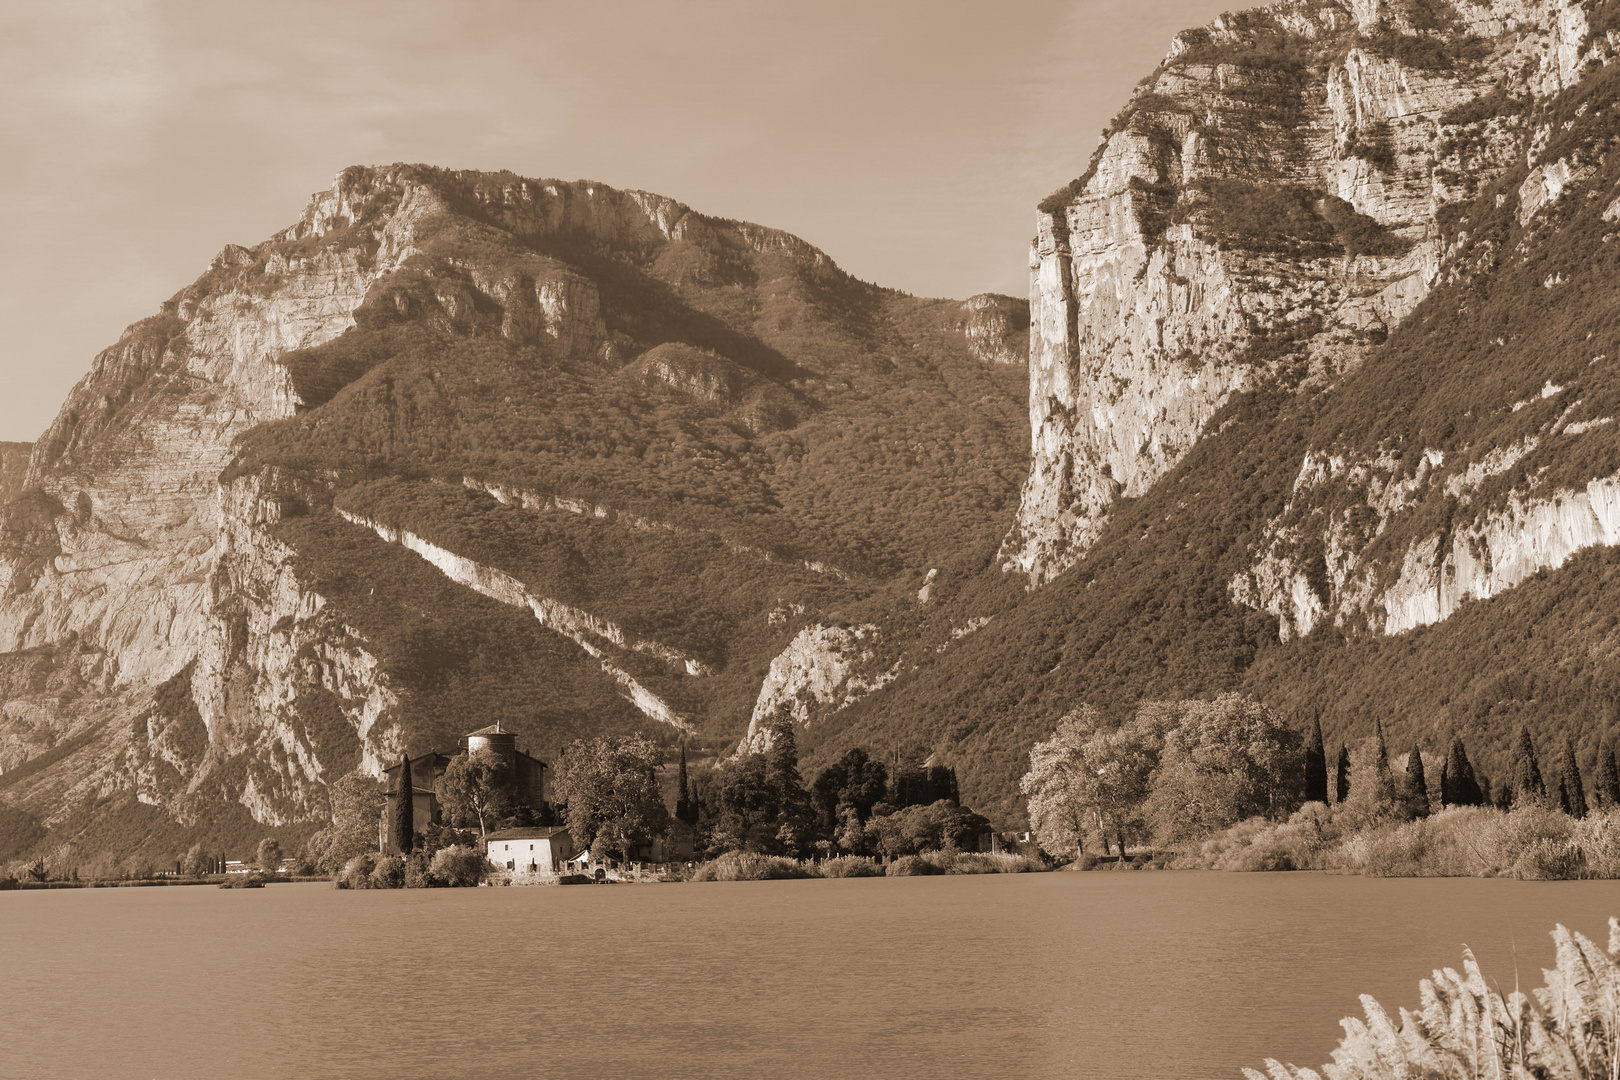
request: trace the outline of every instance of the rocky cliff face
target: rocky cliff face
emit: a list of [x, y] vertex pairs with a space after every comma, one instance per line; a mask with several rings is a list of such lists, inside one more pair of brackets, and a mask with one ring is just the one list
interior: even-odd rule
[[[1525, 137], [1524, 103], [1543, 100], [1574, 84], [1599, 41], [1589, 41], [1586, 8], [1575, 0], [1502, 0], [1480, 3], [1297, 0], [1222, 18], [1207, 28], [1184, 33], [1108, 132], [1088, 174], [1043, 203], [1031, 256], [1031, 465], [1017, 525], [1002, 548], [1005, 564], [1042, 583], [1072, 565], [1095, 540], [1117, 500], [1141, 495], [1182, 458], [1229, 395], [1271, 379], [1306, 387], [1325, 385], [1341, 375], [1405, 318], [1431, 289], [1442, 262], [1440, 218], [1502, 172]], [[1567, 168], [1550, 164], [1532, 180], [1525, 207], [1556, 196], [1571, 179]]]
[[10, 501], [22, 492], [33, 444], [13, 442], [0, 442], [0, 504]]

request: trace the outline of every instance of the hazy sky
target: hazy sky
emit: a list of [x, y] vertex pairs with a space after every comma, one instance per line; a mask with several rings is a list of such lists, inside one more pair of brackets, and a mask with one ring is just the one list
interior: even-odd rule
[[307, 197], [346, 165], [412, 161], [599, 182], [660, 192], [708, 213], [754, 221], [801, 234], [859, 277], [927, 296], [1026, 291], [1026, 250], [1036, 200], [1081, 172], [1103, 126], [1181, 28], [1207, 22], [1231, 0], [868, 0], [844, 3], [815, 0], [437, 0], [146, 0], [53, 0], [0, 3], [0, 406], [0, 439], [33, 440], [97, 351], [199, 274], [225, 242], [254, 244], [296, 219]]

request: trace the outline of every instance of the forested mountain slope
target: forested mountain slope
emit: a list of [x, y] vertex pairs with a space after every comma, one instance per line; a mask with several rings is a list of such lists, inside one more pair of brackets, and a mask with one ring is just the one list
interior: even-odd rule
[[292, 227], [254, 248], [226, 247], [206, 274], [102, 355], [35, 448], [27, 479], [0, 519], [0, 803], [48, 832], [37, 845], [105, 846], [115, 821], [123, 843], [170, 841], [176, 828], [316, 827], [330, 782], [501, 720], [543, 758], [581, 734], [638, 729], [727, 751], [756, 716], [786, 706], [806, 715], [893, 677], [898, 644], [920, 622], [925, 581], [963, 579], [987, 565], [1015, 507], [1025, 442], [1024, 304], [1008, 297], [924, 301], [853, 279], [803, 240], [766, 228], [704, 216], [664, 197], [576, 183], [398, 165], [346, 170]]
[[828, 744], [914, 740], [964, 762], [964, 796], [1015, 816], [1015, 786], [1028, 746], [1080, 701], [1123, 716], [1139, 699], [1244, 690], [1341, 739], [1364, 736], [1379, 719], [1398, 747], [1464, 734], [1490, 771], [1522, 723], [1545, 736], [1569, 732], [1588, 751], [1617, 718], [1616, 542], [1620, 542], [1619, 374], [1620, 78], [1612, 64], [1617, 11], [1604, 3], [1279, 3], [1184, 34], [1114, 125], [1091, 173], [1045, 202], [1033, 252], [1031, 398], [1035, 458], [1004, 565], [1037, 587], [1020, 603], [998, 594], [969, 602], [989, 626], [820, 729]]

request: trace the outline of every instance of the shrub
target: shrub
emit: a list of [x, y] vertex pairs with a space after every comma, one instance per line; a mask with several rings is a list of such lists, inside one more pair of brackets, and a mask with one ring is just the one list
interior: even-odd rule
[[371, 876], [377, 864], [378, 856], [376, 852], [363, 852], [350, 858], [333, 877], [334, 887], [342, 889], [364, 889], [373, 887], [371, 883]]
[[485, 880], [490, 869], [490, 864], [481, 851], [471, 847], [457, 845], [441, 849], [434, 853], [430, 867], [430, 873], [447, 887], [475, 887]]
[[978, 874], [1023, 873], [1042, 871], [1046, 869], [1044, 865], [1023, 855], [1006, 853], [952, 853], [940, 852], [925, 857], [932, 861], [939, 857], [948, 857], [948, 864], [941, 865], [947, 874]]
[[796, 860], [744, 851], [731, 851], [699, 866], [694, 872], [692, 881], [740, 881], [798, 879], [818, 876], [813, 869]]
[[932, 862], [922, 856], [908, 855], [896, 859], [886, 867], [886, 876], [931, 876], [946, 873], [937, 862]]
[[883, 869], [871, 858], [862, 856], [846, 855], [822, 861], [818, 866], [821, 876], [831, 878], [876, 877], [885, 875]]
[[370, 887], [384, 889], [401, 888], [405, 886], [405, 871], [406, 859], [400, 856], [386, 856], [378, 859], [370, 875]]

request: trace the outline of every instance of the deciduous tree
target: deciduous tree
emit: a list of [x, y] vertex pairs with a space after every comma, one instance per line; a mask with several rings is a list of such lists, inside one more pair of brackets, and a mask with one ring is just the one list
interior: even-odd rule
[[436, 793], [443, 811], [452, 825], [466, 828], [476, 822], [481, 836], [487, 835], [489, 826], [514, 808], [514, 779], [510, 765], [502, 756], [491, 750], [485, 749], [453, 758], [438, 781]]
[[558, 794], [566, 804], [566, 825], [577, 843], [599, 854], [611, 852], [627, 859], [635, 847], [668, 832], [670, 816], [660, 794], [657, 776], [663, 762], [663, 751], [646, 736], [629, 735], [577, 741], [566, 752], [557, 781]]
[[1164, 843], [1184, 843], [1254, 816], [1283, 817], [1301, 804], [1303, 739], [1263, 705], [1233, 693], [1210, 702], [1190, 701], [1176, 703], [1177, 725], [1164, 735], [1162, 757], [1145, 810], [1157, 838]]

